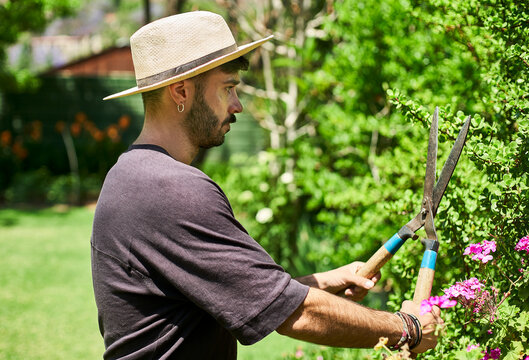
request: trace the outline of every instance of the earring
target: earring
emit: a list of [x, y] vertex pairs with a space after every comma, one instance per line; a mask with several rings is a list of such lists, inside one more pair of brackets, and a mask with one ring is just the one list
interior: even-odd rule
[[182, 113], [184, 110], [184, 104], [182, 103], [183, 104], [178, 104], [177, 107], [178, 112]]

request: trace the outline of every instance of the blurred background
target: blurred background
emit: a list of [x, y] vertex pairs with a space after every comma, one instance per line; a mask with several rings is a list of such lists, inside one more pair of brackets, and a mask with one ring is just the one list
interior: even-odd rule
[[[520, 256], [510, 252], [512, 242], [529, 233], [529, 46], [529, 8], [525, 1], [419, 0], [224, 0], [208, 1], [186, 0], [0, 0], [0, 281], [0, 359], [100, 359], [103, 349], [92, 292], [89, 244], [94, 205], [106, 173], [137, 136], [143, 123], [143, 108], [139, 94], [103, 103], [103, 97], [136, 85], [128, 39], [142, 25], [163, 16], [194, 10], [208, 10], [223, 14], [240, 45], [273, 34], [274, 39], [249, 55], [250, 70], [244, 73], [238, 91], [245, 109], [221, 146], [200, 153], [194, 164], [219, 184], [230, 199], [236, 216], [252, 235], [293, 276], [327, 270], [355, 260], [365, 260], [420, 209], [429, 126], [435, 106], [440, 106], [439, 163], [443, 163], [466, 116], [473, 116], [472, 129], [435, 221], [441, 244], [434, 293], [480, 269], [463, 261], [462, 254], [466, 244], [496, 238], [502, 272], [493, 269], [489, 275], [496, 287], [512, 294], [509, 303], [517, 317], [529, 314], [527, 280], [514, 287], [506, 274], [519, 272]], [[403, 299], [411, 298], [423, 248], [419, 242], [412, 242], [384, 268], [382, 280], [362, 303], [379, 309], [396, 310]], [[254, 346], [240, 348], [240, 359], [360, 359], [383, 358], [372, 350], [343, 350], [305, 344], [273, 334]], [[509, 332], [485, 333], [481, 326], [469, 326], [462, 309], [446, 314], [445, 321], [452, 324], [436, 354], [423, 355], [423, 359], [461, 359], [460, 349], [472, 341], [501, 346], [505, 354], [514, 338], [522, 341], [529, 328], [514, 325]]]

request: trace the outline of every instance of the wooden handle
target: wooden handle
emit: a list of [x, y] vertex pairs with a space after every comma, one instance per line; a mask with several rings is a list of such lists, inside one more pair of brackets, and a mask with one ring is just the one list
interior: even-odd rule
[[358, 275], [369, 279], [379, 272], [379, 271], [383, 266], [385, 264], [392, 258], [393, 254], [388, 251], [385, 246], [381, 246], [377, 251], [357, 272]]
[[421, 268], [419, 272], [413, 299], [414, 303], [420, 304], [424, 300], [428, 299], [430, 296], [434, 278], [435, 270], [428, 268]]
[[[401, 230], [393, 235], [364, 265], [357, 273], [359, 275], [368, 278], [372, 277], [381, 269], [383, 265], [389, 261], [392, 257], [404, 243], [413, 233], [409, 234], [408, 235], [408, 231], [403, 231]], [[399, 233], [403, 233], [402, 237]]]
[[431, 294], [431, 291], [434, 279], [438, 244], [437, 247], [431, 250], [429, 249], [425, 251], [423, 257], [416, 285], [413, 301], [418, 304], [419, 304], [424, 300], [429, 298]]
[[[372, 255], [370, 259], [357, 271], [357, 275], [370, 279], [379, 272], [383, 265], [387, 263], [408, 238], [412, 237], [413, 232], [404, 227], [395, 234], [382, 246], [378, 249], [376, 253]], [[337, 294], [342, 297], [346, 297], [344, 290]]]

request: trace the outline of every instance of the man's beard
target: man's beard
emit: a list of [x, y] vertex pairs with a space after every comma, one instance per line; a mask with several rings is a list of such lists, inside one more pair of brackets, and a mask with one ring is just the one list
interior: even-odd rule
[[200, 147], [206, 149], [224, 144], [225, 134], [222, 130], [222, 127], [227, 124], [236, 122], [236, 118], [234, 114], [232, 114], [225, 119], [219, 126], [219, 120], [205, 100], [202, 89], [198, 88], [195, 94], [192, 108], [189, 111], [184, 122], [189, 133], [193, 140]]

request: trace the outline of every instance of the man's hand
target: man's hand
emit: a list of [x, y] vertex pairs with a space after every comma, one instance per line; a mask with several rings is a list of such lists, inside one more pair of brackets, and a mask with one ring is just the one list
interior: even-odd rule
[[438, 326], [443, 326], [444, 322], [440, 317], [440, 310], [438, 306], [433, 307], [432, 311], [427, 313], [424, 315], [420, 315], [420, 305], [417, 304], [411, 301], [403, 301], [401, 309], [402, 312], [415, 315], [420, 321], [422, 328], [422, 340], [414, 349], [410, 350], [415, 353], [422, 353], [430, 349], [433, 349], [437, 344], [439, 335]]
[[361, 301], [367, 294], [370, 289], [379, 281], [381, 277], [381, 273], [379, 272], [374, 276], [370, 279], [365, 278], [361, 276], [357, 275], [358, 270], [366, 263], [362, 262], [354, 262], [337, 269], [336, 271], [344, 271], [344, 279], [349, 282], [345, 288], [340, 289], [337, 293], [342, 294], [347, 298], [354, 301]]
[[336, 269], [321, 273], [317, 273], [309, 276], [302, 277], [296, 279], [301, 283], [324, 290], [335, 295], [341, 295], [353, 301], [361, 301], [372, 287], [373, 288], [380, 278], [380, 273], [376, 274], [373, 278], [369, 279], [356, 275], [357, 271], [363, 266], [364, 262], [354, 262]]

